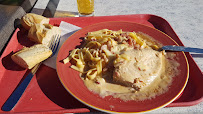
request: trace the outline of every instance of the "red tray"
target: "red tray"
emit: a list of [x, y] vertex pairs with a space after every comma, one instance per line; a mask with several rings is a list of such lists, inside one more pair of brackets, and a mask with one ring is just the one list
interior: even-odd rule
[[[57, 76], [56, 70], [46, 66], [42, 65], [34, 77], [31, 81], [26, 90], [17, 104], [10, 112], [34, 112], [71, 113], [76, 113], [94, 111], [94, 110], [84, 105], [71, 96], [63, 87], [60, 82]], [[30, 46], [34, 44], [31, 41], [27, 40], [27, 32], [23, 29], [16, 29], [16, 30], [7, 46], [0, 59], [0, 99], [0, 108], [8, 98], [19, 83], [24, 77], [28, 74], [29, 70], [24, 69], [15, 64], [10, 58], [13, 53], [20, 49], [24, 46]], [[96, 23], [108, 21], [124, 21], [135, 22], [147, 25], [158, 29], [162, 31], [172, 37], [179, 45], [183, 45], [178, 37], [169, 24], [166, 20], [160, 17], [154, 15], [146, 14], [138, 14], [134, 15], [125, 15], [111, 16], [89, 17], [82, 17], [60, 18], [51, 18], [50, 23], [54, 25], [58, 26], [62, 20], [80, 27], [84, 27]], [[203, 75], [201, 71], [189, 53], [186, 53], [190, 67], [190, 77], [187, 85], [181, 97], [172, 103], [166, 107], [189, 106], [195, 105], [203, 101], [203, 79]], [[0, 110], [1, 113], [5, 111]]]

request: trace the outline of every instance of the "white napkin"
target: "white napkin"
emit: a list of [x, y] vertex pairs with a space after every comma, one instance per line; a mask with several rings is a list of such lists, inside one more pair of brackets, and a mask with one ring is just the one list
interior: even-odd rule
[[44, 65], [45, 63], [45, 65], [50, 67], [56, 69], [56, 60], [58, 52], [60, 48], [64, 42], [68, 38], [74, 33], [80, 29], [81, 29], [81, 28], [72, 24], [62, 21], [61, 22], [59, 27], [61, 30], [61, 34], [60, 43], [57, 51], [55, 55], [43, 62]]

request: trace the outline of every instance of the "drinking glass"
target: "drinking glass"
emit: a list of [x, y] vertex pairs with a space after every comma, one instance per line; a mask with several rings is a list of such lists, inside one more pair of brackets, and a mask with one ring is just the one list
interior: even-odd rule
[[77, 4], [78, 8], [79, 16], [86, 16], [84, 17], [89, 16], [94, 16], [94, 0], [77, 0]]

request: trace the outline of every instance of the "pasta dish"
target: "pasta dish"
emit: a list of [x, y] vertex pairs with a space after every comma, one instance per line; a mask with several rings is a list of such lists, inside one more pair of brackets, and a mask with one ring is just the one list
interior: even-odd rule
[[96, 31], [86, 33], [88, 34], [84, 38], [84, 42], [79, 49], [77, 48], [71, 51], [68, 57], [63, 60], [64, 64], [71, 62], [71, 68], [80, 72], [81, 74], [80, 76], [87, 88], [103, 97], [111, 95], [115, 98], [119, 98], [125, 101], [130, 100], [142, 100], [152, 98], [167, 91], [168, 86], [172, 83], [172, 77], [178, 73], [177, 67], [180, 65], [174, 60], [175, 54], [173, 53], [167, 53], [164, 51], [158, 51], [159, 47], [163, 46], [155, 40], [149, 36], [143, 33], [139, 32], [128, 32], [120, 30], [116, 31], [105, 29]]

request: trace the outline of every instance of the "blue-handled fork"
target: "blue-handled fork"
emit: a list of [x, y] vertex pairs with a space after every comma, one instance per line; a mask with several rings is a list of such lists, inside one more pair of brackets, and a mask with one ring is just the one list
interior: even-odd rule
[[[9, 111], [13, 109], [21, 97], [27, 87], [34, 75], [35, 74], [42, 63], [42, 62], [38, 64], [33, 67], [31, 71], [20, 84], [13, 92], [9, 97], [2, 107], [2, 110], [5, 111]], [[51, 40], [49, 44], [49, 47], [52, 51], [52, 57], [55, 54], [58, 48], [60, 40], [60, 35], [54, 35]]]

